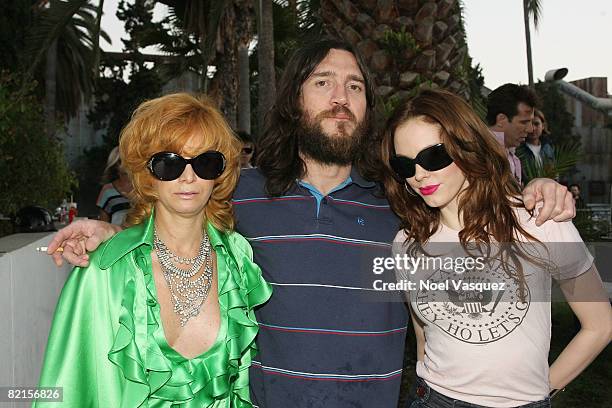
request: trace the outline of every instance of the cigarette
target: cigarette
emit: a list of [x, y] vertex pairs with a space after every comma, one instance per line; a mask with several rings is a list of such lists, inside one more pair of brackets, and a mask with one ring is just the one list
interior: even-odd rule
[[[42, 246], [44, 247], [38, 247], [37, 246], [36, 251], [41, 252], [47, 252], [48, 248], [47, 246]], [[55, 252], [62, 252], [64, 251], [63, 247], [58, 247]]]

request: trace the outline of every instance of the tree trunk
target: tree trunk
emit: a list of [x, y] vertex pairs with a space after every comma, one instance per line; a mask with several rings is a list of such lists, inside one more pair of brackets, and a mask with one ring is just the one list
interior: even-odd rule
[[298, 12], [297, 7], [297, 0], [288, 0], [288, 7], [290, 11], [290, 13], [293, 19], [293, 21], [297, 21], [297, 16]]
[[45, 80], [45, 103], [44, 107], [45, 115], [45, 125], [47, 136], [50, 137], [54, 136], [56, 124], [56, 85], [57, 63], [57, 40], [54, 40], [47, 51], [46, 59]]
[[273, 105], [276, 96], [275, 75], [274, 43], [273, 28], [273, 7], [272, 0], [258, 0], [258, 64], [259, 86], [258, 111], [258, 124], [260, 129], [263, 127], [265, 116]]
[[96, 24], [94, 36], [93, 41], [94, 41], [93, 48], [94, 57], [93, 66], [93, 77], [95, 82], [99, 76], [100, 58], [101, 52], [99, 43], [100, 41], [101, 21], [103, 13], [104, 0], [100, 0], [97, 9]]
[[239, 87], [238, 92], [238, 130], [246, 132], [250, 134], [251, 132], [251, 109], [250, 86], [250, 72], [249, 65], [248, 44], [239, 46], [238, 55]]
[[528, 82], [530, 87], [534, 86], [533, 70], [532, 53], [531, 47], [530, 26], [530, 22], [528, 6], [528, 0], [523, 0], [524, 20], [525, 31], [526, 43], [527, 61], [528, 77]]
[[[228, 5], [220, 22], [216, 44], [216, 54], [215, 63], [217, 71], [212, 81], [209, 94], [216, 100], [221, 111], [230, 125], [234, 129], [239, 128], [238, 118], [244, 108], [239, 107], [240, 87], [245, 86], [248, 100], [242, 103], [250, 104], [250, 99], [248, 79], [248, 54], [246, 64], [247, 76], [246, 81], [240, 78], [240, 49], [249, 45], [255, 12], [252, 0], [233, 0]], [[250, 120], [250, 105], [246, 113]]]

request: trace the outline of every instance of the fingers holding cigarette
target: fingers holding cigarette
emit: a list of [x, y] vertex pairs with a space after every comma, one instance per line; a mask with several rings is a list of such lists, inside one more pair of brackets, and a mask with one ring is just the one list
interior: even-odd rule
[[[48, 252], [48, 248], [47, 246], [43, 246], [41, 247], [36, 247], [36, 251], [41, 252]], [[63, 247], [59, 247], [53, 252], [63, 252], [64, 250], [64, 248]]]

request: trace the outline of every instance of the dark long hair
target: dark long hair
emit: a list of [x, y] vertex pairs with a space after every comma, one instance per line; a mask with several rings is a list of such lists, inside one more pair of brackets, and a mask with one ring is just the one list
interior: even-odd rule
[[[258, 142], [258, 156], [256, 164], [266, 177], [266, 192], [271, 196], [279, 196], [287, 192], [294, 184], [296, 179], [304, 175], [306, 166], [299, 155], [298, 142], [295, 132], [299, 125], [304, 111], [300, 105], [301, 87], [318, 65], [332, 49], [346, 50], [354, 55], [365, 81], [367, 107], [365, 121], [372, 127], [375, 110], [374, 86], [372, 76], [359, 54], [350, 44], [336, 39], [323, 39], [298, 49], [291, 58], [278, 85], [276, 101], [266, 116], [264, 131]], [[379, 149], [367, 147], [355, 159], [354, 163], [361, 175], [372, 180], [377, 176], [376, 165], [380, 160]], [[366, 131], [367, 144], [373, 147], [377, 145], [373, 131], [369, 127]]]
[[525, 251], [520, 249], [521, 235], [529, 240], [538, 241], [521, 226], [515, 208], [524, 208], [521, 198], [521, 190], [511, 173], [507, 156], [503, 148], [495, 139], [487, 127], [462, 98], [445, 90], [424, 90], [411, 99], [401, 102], [388, 121], [383, 136], [382, 158], [385, 167], [384, 176], [385, 190], [391, 206], [401, 219], [401, 225], [410, 241], [425, 244], [440, 226], [440, 209], [430, 207], [418, 196], [409, 194], [404, 186], [404, 180], [397, 180], [388, 160], [394, 153], [394, 135], [398, 127], [414, 118], [440, 126], [441, 138], [448, 153], [465, 176], [469, 184], [460, 194], [458, 202], [459, 212], [463, 220], [464, 228], [459, 233], [460, 244], [467, 249], [470, 243], [484, 244], [487, 248], [492, 244], [500, 244], [502, 260], [510, 258], [517, 268], [517, 273], [505, 272], [518, 280], [522, 292], [524, 279], [518, 258], [533, 260]]

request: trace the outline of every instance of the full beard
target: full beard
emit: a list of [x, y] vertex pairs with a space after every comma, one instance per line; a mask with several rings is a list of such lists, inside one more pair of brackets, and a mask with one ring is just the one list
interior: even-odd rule
[[350, 164], [357, 158], [359, 151], [364, 148], [368, 125], [365, 119], [357, 125], [351, 133], [347, 126], [349, 122], [338, 122], [335, 134], [331, 135], [326, 134], [321, 125], [322, 120], [331, 112], [324, 112], [313, 119], [308, 118], [304, 114], [296, 131], [298, 143], [298, 147], [301, 154], [322, 164], [331, 165], [346, 165]]

